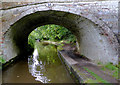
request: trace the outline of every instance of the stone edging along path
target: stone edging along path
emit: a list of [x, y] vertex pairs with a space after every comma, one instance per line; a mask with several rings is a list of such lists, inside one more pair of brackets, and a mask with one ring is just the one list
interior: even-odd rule
[[117, 85], [118, 84], [118, 80], [113, 77], [112, 76], [107, 74], [103, 71], [100, 69], [100, 67], [88, 60], [83, 58], [77, 57], [79, 56], [73, 55], [75, 54], [71, 52], [73, 51], [64, 50], [60, 51], [58, 49], [58, 55], [59, 57], [65, 65], [70, 73], [75, 79], [77, 83], [108, 83]]

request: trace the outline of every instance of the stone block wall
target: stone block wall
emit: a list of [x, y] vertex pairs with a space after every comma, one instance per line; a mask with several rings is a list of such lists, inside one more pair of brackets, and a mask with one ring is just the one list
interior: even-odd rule
[[[107, 60], [109, 61], [113, 61], [117, 62], [118, 54], [118, 41], [115, 35], [115, 34], [118, 35], [118, 1], [108, 1], [110, 0], [104, 1], [86, 2], [81, 2], [78, 0], [73, 0], [75, 1], [70, 0], [65, 1], [65, 0], [60, 1], [56, 0], [46, 1], [41, 0], [38, 2], [14, 2], [9, 3], [5, 2], [2, 2], [2, 5], [0, 13], [1, 13], [2, 25], [2, 31], [3, 35], [0, 36], [4, 37], [0, 39], [3, 40], [4, 40], [5, 37], [10, 38], [9, 33], [11, 25], [12, 26], [18, 21], [24, 17], [37, 12], [48, 11], [48, 15], [49, 13], [49, 11], [59, 11], [60, 14], [52, 15], [54, 16], [59, 15], [59, 17], [63, 17], [66, 13], [70, 13], [75, 15], [77, 16], [72, 16], [67, 18], [71, 18], [75, 19], [74, 23], [78, 23], [76, 24], [76, 28], [74, 27], [70, 30], [75, 29], [79, 32], [77, 33], [81, 33], [80, 29], [87, 27], [86, 30], [81, 31], [84, 32], [91, 31], [92, 32], [90, 35], [94, 36], [97, 38], [96, 36], [98, 36], [98, 40], [99, 38], [101, 43], [102, 41], [100, 40], [103, 39], [100, 35], [99, 37], [98, 34], [101, 35], [103, 35], [104, 39], [104, 44], [105, 45], [100, 44], [102, 48], [103, 45], [107, 50], [105, 52], [108, 53], [112, 52], [113, 50], [113, 55]], [[79, 39], [78, 39], [79, 41], [78, 46], [81, 51], [79, 51], [84, 53], [82, 54], [89, 56], [89, 53], [88, 55], [90, 48], [88, 51], [86, 45], [94, 43], [92, 42], [94, 41], [90, 41], [88, 37], [87, 39], [80, 37], [83, 35], [79, 35], [77, 36], [83, 39], [83, 42], [87, 40], [88, 41], [92, 43], [87, 43], [85, 44], [84, 42], [80, 43], [82, 41]], [[14, 54], [8, 51], [8, 49], [6, 50], [4, 49], [8, 48], [8, 46], [12, 46], [13, 45], [8, 45], [2, 42], [0, 43], [3, 43], [3, 49], [5, 54], [3, 55], [9, 56], [8, 54], [12, 55], [10, 56], [16, 55], [15, 51], [14, 50]], [[82, 21], [87, 20], [85, 26], [84, 23], [80, 25], [81, 21], [80, 17], [86, 18]], [[7, 43], [12, 40], [11, 39], [9, 39], [5, 41]], [[82, 50], [80, 46], [86, 46], [85, 49], [82, 47]], [[89, 35], [84, 33], [86, 35], [84, 36], [89, 36]], [[87, 29], [90, 27], [91, 30]], [[10, 47], [9, 48], [13, 49], [14, 48]], [[107, 49], [107, 48], [108, 45], [109, 49]], [[101, 52], [104, 52], [103, 49]], [[99, 46], [98, 44], [95, 45]], [[79, 30], [79, 31], [77, 30], [78, 28]], [[90, 38], [91, 39], [93, 39], [94, 38]], [[91, 47], [90, 47], [91, 49], [93, 48]], [[114, 59], [112, 58], [113, 56], [114, 58]], [[93, 33], [96, 32], [95, 34]], [[41, 16], [43, 16], [42, 14]], [[25, 30], [27, 30], [26, 28]], [[98, 30], [99, 28], [99, 32]], [[92, 53], [91, 55], [93, 55]], [[88, 23], [89, 22], [91, 23]], [[96, 30], [98, 31], [95, 31]], [[93, 50], [94, 52], [94, 49]], [[9, 58], [8, 59], [9, 61]]]

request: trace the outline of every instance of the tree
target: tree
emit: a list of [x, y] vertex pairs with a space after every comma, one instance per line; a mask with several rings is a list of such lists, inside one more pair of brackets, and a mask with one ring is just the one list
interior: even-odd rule
[[45, 26], [41, 26], [37, 28], [31, 32], [28, 38], [28, 44], [29, 44], [33, 47], [36, 40], [38, 39], [42, 40], [57, 41], [63, 41], [61, 40], [69, 42], [75, 42], [76, 38], [75, 37], [69, 30], [64, 27], [57, 25], [43, 25]]

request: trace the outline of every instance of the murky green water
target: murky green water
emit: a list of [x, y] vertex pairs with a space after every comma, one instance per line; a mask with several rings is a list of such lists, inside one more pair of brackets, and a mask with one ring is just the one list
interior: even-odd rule
[[61, 62], [58, 56], [57, 55], [57, 51], [55, 47], [56, 46], [50, 45], [48, 45], [44, 44], [44, 45], [40, 43], [36, 43], [35, 49], [33, 55], [32, 55], [27, 58], [23, 60], [21, 60], [15, 64], [14, 64], [8, 68], [3, 71], [3, 83], [74, 83], [74, 82], [71, 78], [69, 74], [65, 68], [65, 67]]

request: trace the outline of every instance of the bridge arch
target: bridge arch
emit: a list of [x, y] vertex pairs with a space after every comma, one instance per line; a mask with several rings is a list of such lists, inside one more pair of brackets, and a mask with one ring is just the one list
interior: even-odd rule
[[[19, 14], [19, 11], [17, 16], [17, 11], [15, 11], [16, 13], [15, 12], [16, 17], [11, 21], [11, 25], [4, 34], [5, 41], [4, 42], [6, 48], [4, 48], [4, 55], [6, 56], [6, 60], [8, 60], [20, 54], [24, 54], [26, 51], [27, 41], [29, 33], [37, 27], [40, 26], [48, 24], [54, 24], [63, 26], [67, 28], [76, 36], [77, 40], [77, 46], [80, 53], [93, 60], [100, 61], [104, 63], [109, 62], [117, 63], [118, 55], [116, 48], [114, 45], [111, 45], [112, 41], [111, 38], [116, 42], [118, 41], [112, 37], [108, 37], [114, 35], [112, 32], [106, 25], [102, 24], [102, 27], [101, 27], [101, 23], [102, 23], [104, 23], [98, 19], [92, 19], [96, 17], [93, 16], [89, 17], [85, 16], [85, 14], [82, 14], [82, 10], [81, 13], [76, 11], [78, 10], [73, 8], [74, 9], [62, 8], [62, 7], [58, 9], [56, 8], [51, 10], [51, 7], [49, 7], [43, 10], [44, 9], [39, 8], [39, 6], [36, 6], [32, 8], [31, 7], [25, 10]], [[105, 27], [108, 32], [102, 29]], [[110, 44], [110, 41], [108, 40], [109, 38], [111, 42]], [[97, 23], [100, 22], [102, 22], [99, 24]], [[65, 10], [68, 9], [67, 11]]]

